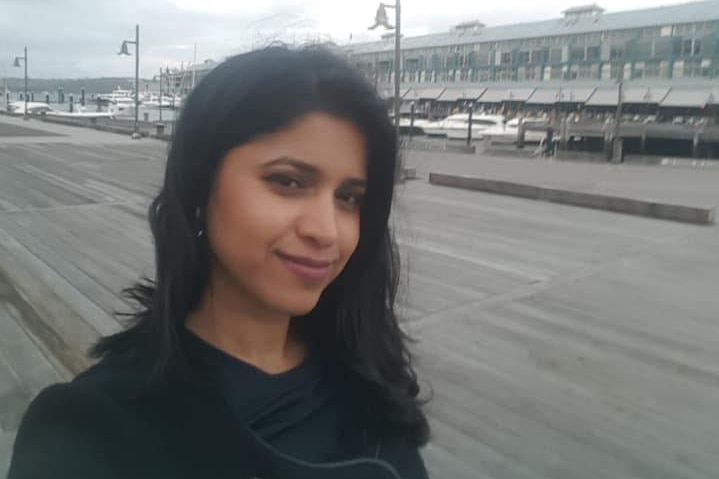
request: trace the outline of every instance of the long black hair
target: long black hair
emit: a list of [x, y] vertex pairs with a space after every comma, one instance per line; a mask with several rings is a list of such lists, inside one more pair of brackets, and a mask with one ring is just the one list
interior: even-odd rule
[[394, 309], [399, 277], [399, 260], [388, 222], [391, 208], [398, 155], [397, 139], [384, 104], [372, 86], [345, 60], [320, 46], [293, 50], [279, 45], [231, 57], [209, 72], [189, 95], [175, 127], [167, 161], [164, 183], [149, 209], [149, 220], [155, 244], [156, 275], [154, 280], [143, 279], [124, 293], [140, 306], [126, 330], [100, 339], [90, 352], [97, 359], [146, 347], [152, 350], [156, 371], [161, 372], [184, 356], [179, 334], [189, 313], [198, 306], [209, 280], [210, 250], [205, 236], [197, 238], [221, 159], [231, 149], [264, 134], [277, 131], [310, 112], [322, 111], [352, 122], [364, 136], [367, 146], [367, 189], [360, 217], [360, 237], [358, 246], [342, 273], [326, 288], [315, 308], [305, 316], [293, 319], [293, 324], [300, 324], [314, 345], [361, 385], [363, 422], [373, 425], [376, 433], [399, 435], [420, 446], [428, 441], [429, 427], [418, 396], [419, 388], [404, 335]]

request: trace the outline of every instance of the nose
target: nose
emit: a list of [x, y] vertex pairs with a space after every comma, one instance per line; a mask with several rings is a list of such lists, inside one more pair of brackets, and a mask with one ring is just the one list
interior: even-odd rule
[[316, 195], [314, 201], [307, 202], [301, 218], [298, 225], [298, 232], [301, 237], [311, 240], [321, 247], [333, 246], [337, 241], [338, 236], [337, 210], [333, 193]]

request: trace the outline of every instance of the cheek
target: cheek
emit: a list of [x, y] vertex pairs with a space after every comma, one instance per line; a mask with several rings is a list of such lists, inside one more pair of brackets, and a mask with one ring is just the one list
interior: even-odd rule
[[344, 266], [355, 251], [359, 243], [360, 235], [360, 218], [358, 214], [354, 216], [349, 216], [342, 220], [341, 229], [340, 242], [339, 246], [341, 254], [343, 258], [342, 266]]
[[233, 181], [233, 174], [226, 177], [220, 176], [214, 193], [208, 205], [207, 220], [208, 240], [217, 259], [227, 267], [250, 266], [254, 262], [261, 261], [266, 252], [267, 243], [273, 236], [279, 234], [283, 220], [278, 216], [282, 210], [272, 207], [272, 199], [252, 181], [243, 180], [235, 177], [237, 181]]

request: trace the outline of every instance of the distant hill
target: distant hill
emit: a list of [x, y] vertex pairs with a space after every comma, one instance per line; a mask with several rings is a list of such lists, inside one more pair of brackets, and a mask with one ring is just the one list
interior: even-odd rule
[[[37, 94], [42, 94], [46, 92], [53, 94], [61, 87], [68, 96], [70, 93], [79, 94], [84, 87], [88, 94], [93, 93], [108, 93], [119, 86], [125, 89], [132, 89], [134, 86], [134, 78], [122, 77], [108, 77], [106, 78], [62, 79], [38, 79], [28, 78], [28, 90]], [[6, 79], [0, 79], [0, 92], [4, 91], [4, 86], [6, 81], [8, 90], [15, 92], [23, 91], [24, 87], [24, 78], [8, 78]], [[159, 89], [159, 82], [140, 78], [140, 91], [150, 90], [154, 91]]]

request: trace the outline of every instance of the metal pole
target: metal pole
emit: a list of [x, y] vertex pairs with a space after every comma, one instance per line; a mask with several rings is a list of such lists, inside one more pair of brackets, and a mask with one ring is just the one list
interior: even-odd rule
[[472, 137], [472, 133], [473, 111], [473, 103], [469, 103], [468, 121], [467, 142], [467, 147], [471, 146]]
[[135, 135], [139, 135], [139, 72], [139, 41], [140, 43], [139, 34], [139, 25], [136, 25], [135, 55], [136, 59], [135, 78], [135, 107], [134, 130]]
[[400, 107], [401, 100], [400, 95], [400, 78], [401, 70], [400, 66], [401, 62], [401, 25], [400, 0], [396, 0], [395, 7], [396, 18], [395, 21], [395, 67], [394, 90], [394, 116], [397, 141], [399, 141]]
[[614, 132], [612, 146], [613, 146], [612, 153], [612, 162], [622, 162], [622, 157], [621, 150], [622, 148], [620, 136], [620, 127], [622, 107], [623, 99], [622, 100], [623, 92], [623, 84], [624, 62], [621, 62], [619, 67], [618, 76], [618, 97], [617, 108], [615, 114]]
[[28, 63], [27, 46], [24, 49], [24, 98], [25, 104], [24, 102], [25, 107], [24, 112], [24, 120], [28, 120], [28, 72], [27, 74], [28, 67]]
[[159, 121], [162, 122], [162, 111], [163, 85], [163, 72], [161, 67], [160, 72], [160, 77], [159, 98]]
[[413, 100], [411, 103], [410, 118], [409, 139], [410, 143], [411, 142], [413, 134], [414, 125], [415, 113], [415, 103]]

